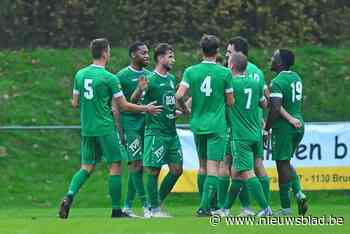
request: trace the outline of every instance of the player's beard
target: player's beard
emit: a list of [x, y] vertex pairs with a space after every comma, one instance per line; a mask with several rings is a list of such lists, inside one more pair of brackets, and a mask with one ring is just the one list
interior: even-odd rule
[[170, 71], [172, 69], [172, 65], [168, 64], [162, 64], [163, 68], [168, 71]]

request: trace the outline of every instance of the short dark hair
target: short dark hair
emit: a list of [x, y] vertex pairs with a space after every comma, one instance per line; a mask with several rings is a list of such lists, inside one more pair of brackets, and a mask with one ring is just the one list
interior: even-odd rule
[[98, 38], [93, 40], [92, 40], [90, 44], [90, 48], [93, 59], [100, 59], [102, 55], [103, 51], [107, 51], [109, 47], [109, 43], [107, 39], [105, 38]]
[[209, 56], [214, 56], [218, 51], [220, 45], [220, 41], [216, 36], [212, 35], [205, 35], [201, 38], [200, 42], [200, 46], [202, 49], [204, 55]]
[[240, 36], [236, 36], [238, 37], [232, 37], [234, 38], [230, 39], [228, 44], [230, 45], [234, 45], [234, 48], [236, 52], [241, 52], [246, 56], [248, 56], [249, 46], [249, 45], [246, 39]]
[[247, 58], [243, 53], [239, 52], [240, 53], [234, 53], [231, 57], [231, 63], [235, 65], [236, 70], [239, 72], [244, 72], [246, 70], [247, 64], [248, 63]]
[[168, 51], [173, 51], [174, 53], [174, 49], [170, 44], [166, 43], [160, 43], [156, 46], [154, 54], [154, 59], [157, 63], [158, 59], [157, 61], [158, 56], [161, 56], [166, 55]]
[[129, 48], [129, 57], [131, 57], [132, 53], [136, 52], [139, 48], [139, 47], [143, 46], [147, 46], [146, 45], [144, 42], [140, 41], [136, 41], [130, 45]]
[[295, 61], [295, 57], [294, 53], [290, 50], [286, 49], [280, 49], [279, 51], [281, 60], [283, 64], [284, 68], [288, 69], [292, 66], [293, 66]]

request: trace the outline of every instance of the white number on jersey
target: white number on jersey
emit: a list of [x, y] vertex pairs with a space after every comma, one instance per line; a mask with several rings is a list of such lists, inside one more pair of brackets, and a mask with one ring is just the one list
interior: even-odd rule
[[248, 75], [250, 76], [248, 77], [255, 79], [253, 80], [259, 81], [260, 79], [259, 75], [256, 73], [252, 73]]
[[248, 95], [247, 96], [246, 109], [250, 109], [251, 107], [252, 91], [252, 89], [250, 88], [246, 88], [248, 89], [244, 89], [244, 93]]
[[292, 102], [294, 103], [296, 100], [299, 101], [302, 99], [302, 83], [299, 81], [295, 82], [294, 81], [291, 85], [292, 91]]
[[211, 76], [207, 76], [204, 80], [200, 88], [200, 91], [206, 94], [204, 95], [206, 96], [211, 96], [212, 91], [211, 86]]
[[91, 79], [85, 79], [84, 82], [84, 87], [85, 91], [84, 92], [84, 96], [86, 99], [90, 100], [92, 99], [94, 94], [93, 93], [92, 82], [94, 81]]

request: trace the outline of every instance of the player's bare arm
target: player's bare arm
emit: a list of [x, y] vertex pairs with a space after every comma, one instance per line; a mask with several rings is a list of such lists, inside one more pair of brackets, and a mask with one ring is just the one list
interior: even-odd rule
[[[125, 111], [136, 112], [145, 112], [152, 115], [156, 115], [162, 112], [162, 106], [160, 105], [155, 105], [154, 106], [155, 102], [152, 102], [146, 105], [138, 105], [131, 103], [126, 100], [124, 96], [122, 96], [115, 98], [116, 97], [113, 98], [116, 102], [119, 107]], [[111, 110], [114, 111], [116, 110]]]
[[302, 125], [299, 119], [295, 118], [286, 111], [282, 105], [280, 111], [281, 116], [285, 119], [292, 125], [293, 125], [294, 128], [301, 128]]
[[232, 108], [234, 104], [234, 97], [232, 92], [228, 93], [225, 93], [225, 99], [226, 105], [230, 108]]
[[120, 117], [120, 113], [118, 109], [118, 105], [114, 99], [112, 101], [112, 111], [115, 122], [116, 127], [118, 130], [120, 138], [122, 144], [125, 145], [126, 141], [125, 140], [124, 134], [124, 130], [121, 124]]
[[275, 121], [279, 116], [281, 112], [282, 100], [282, 98], [276, 97], [270, 97], [270, 105], [271, 107], [269, 112], [267, 122], [266, 120], [265, 130], [267, 130], [271, 129], [272, 126]]
[[188, 114], [190, 113], [187, 107], [184, 99], [184, 95], [186, 94], [188, 88], [185, 86], [181, 84], [180, 85], [176, 93], [176, 99], [177, 103], [181, 109], [181, 110], [184, 114]]
[[268, 102], [265, 96], [263, 96], [259, 103], [260, 107], [264, 109], [266, 109], [268, 106]]
[[192, 106], [192, 97], [189, 97], [185, 103], [189, 111], [191, 112]]
[[77, 108], [79, 105], [79, 94], [77, 93], [73, 93], [72, 99], [71, 100], [71, 104], [73, 108]]

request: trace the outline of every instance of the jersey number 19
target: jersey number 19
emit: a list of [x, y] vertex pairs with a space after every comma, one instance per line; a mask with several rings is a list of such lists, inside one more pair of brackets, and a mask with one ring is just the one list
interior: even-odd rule
[[299, 81], [295, 82], [294, 81], [291, 85], [292, 91], [292, 102], [294, 103], [296, 100], [299, 101], [302, 99], [302, 83]]

